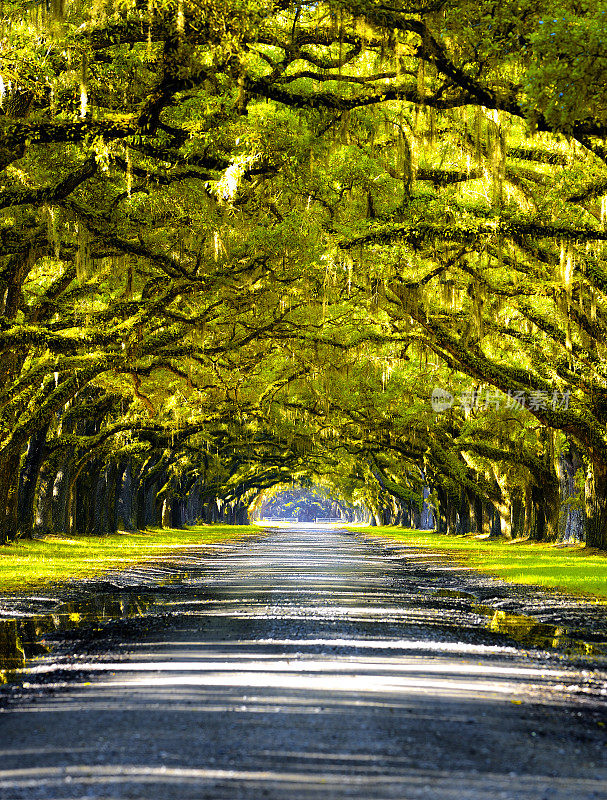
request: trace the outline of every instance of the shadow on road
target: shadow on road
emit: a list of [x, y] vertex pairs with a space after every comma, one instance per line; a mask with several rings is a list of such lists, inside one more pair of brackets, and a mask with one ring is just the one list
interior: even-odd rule
[[[606, 738], [600, 715], [604, 709], [605, 674], [599, 662], [588, 662], [584, 670], [564, 656], [523, 650], [507, 632], [491, 629], [464, 577], [450, 595], [420, 585], [420, 565], [387, 558], [377, 546], [319, 527], [277, 531], [253, 545], [244, 543], [220, 558], [202, 559], [179, 583], [157, 588], [143, 618], [123, 617], [80, 639], [78, 650], [62, 649], [29, 663], [20, 699], [0, 713], [0, 793], [9, 800], [77, 798], [182, 798], [301, 800], [408, 798], [539, 800], [607, 798]], [[430, 566], [421, 569], [427, 583], [435, 577]]]

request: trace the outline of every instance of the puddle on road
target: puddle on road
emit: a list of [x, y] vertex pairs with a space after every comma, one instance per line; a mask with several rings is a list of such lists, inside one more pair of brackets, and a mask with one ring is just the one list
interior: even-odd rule
[[557, 650], [570, 655], [595, 656], [607, 656], [607, 641], [603, 640], [593, 642], [586, 639], [577, 638], [576, 632], [563, 627], [540, 622], [533, 617], [510, 613], [480, 604], [474, 604], [473, 611], [489, 618], [485, 628], [493, 632], [506, 635], [526, 647], [533, 648]]
[[556, 650], [571, 655], [594, 656], [607, 656], [607, 637], [597, 635], [595, 638], [592, 633], [582, 633], [562, 626], [539, 622], [535, 617], [512, 613], [476, 602], [477, 598], [475, 594], [465, 591], [443, 588], [431, 592], [434, 597], [469, 600], [474, 602], [468, 607], [474, 612], [488, 619], [484, 627], [491, 632], [505, 635], [527, 648]]
[[[99, 625], [109, 621], [142, 616], [154, 600], [152, 595], [122, 594], [95, 595], [87, 600], [62, 604], [52, 613], [15, 619], [0, 619], [0, 685], [12, 678], [14, 673], [23, 668], [29, 658], [49, 652], [44, 640], [45, 634], [86, 626]], [[591, 642], [592, 636], [561, 626], [542, 623], [533, 617], [511, 613], [478, 603], [475, 595], [469, 592], [450, 589], [439, 589], [430, 593], [437, 597], [469, 600], [468, 609], [486, 619], [484, 626], [489, 631], [507, 636], [527, 648], [549, 649], [572, 655], [607, 657], [607, 640], [603, 636]], [[269, 605], [276, 600], [274, 595], [266, 595], [261, 591], [259, 599], [262, 605]], [[210, 597], [217, 601], [217, 591], [209, 593]]]
[[86, 600], [64, 603], [51, 613], [16, 619], [0, 619], [0, 684], [7, 682], [14, 672], [24, 667], [27, 659], [50, 651], [43, 641], [44, 635], [55, 631], [72, 629], [86, 625], [93, 625], [115, 620], [141, 616], [153, 601], [149, 595], [98, 595]]
[[475, 601], [477, 598], [477, 596], [470, 592], [448, 589], [439, 589], [432, 592], [433, 596], [449, 598], [460, 599], [469, 599]]

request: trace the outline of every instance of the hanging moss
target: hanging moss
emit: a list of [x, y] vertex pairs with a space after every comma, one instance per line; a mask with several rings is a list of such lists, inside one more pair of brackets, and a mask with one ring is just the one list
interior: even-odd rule
[[93, 263], [90, 257], [90, 249], [91, 237], [86, 227], [81, 223], [76, 223], [77, 250], [75, 258], [76, 272], [78, 280], [83, 283], [90, 278], [92, 271]]

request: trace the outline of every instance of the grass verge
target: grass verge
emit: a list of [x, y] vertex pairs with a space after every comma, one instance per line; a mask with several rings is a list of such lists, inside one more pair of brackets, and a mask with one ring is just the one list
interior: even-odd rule
[[259, 534], [263, 529], [253, 526], [209, 525], [205, 526], [193, 526], [184, 530], [163, 529], [132, 533], [120, 533], [103, 537], [68, 537], [55, 536], [34, 540], [21, 540], [8, 546], [0, 547], [0, 593], [27, 591], [81, 578], [98, 577], [107, 571], [122, 568], [161, 557], [165, 557], [179, 548], [220, 544], [244, 536]]
[[467, 566], [512, 582], [565, 590], [572, 593], [607, 598], [607, 554], [587, 549], [582, 545], [562, 546], [524, 541], [491, 541], [461, 536], [448, 536], [432, 532], [390, 527], [370, 527], [366, 528], [351, 528], [373, 537], [387, 538], [410, 546], [452, 551]]

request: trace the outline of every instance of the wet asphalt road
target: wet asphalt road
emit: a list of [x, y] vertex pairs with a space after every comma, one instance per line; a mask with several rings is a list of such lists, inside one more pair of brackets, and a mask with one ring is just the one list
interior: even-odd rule
[[592, 682], [598, 693], [591, 697], [579, 689], [590, 674], [566, 658], [524, 649], [502, 635], [485, 630], [485, 624], [456, 599], [443, 605], [427, 602], [423, 559], [407, 574], [407, 559], [391, 558], [374, 545], [342, 532], [302, 528], [276, 532], [256, 542], [244, 542], [225, 555], [197, 564], [181, 583], [158, 588], [148, 618], [128, 621], [123, 639], [114, 634], [94, 652], [81, 652], [79, 659], [46, 657], [32, 663], [25, 677], [31, 689], [44, 680], [44, 691], [27, 694], [0, 712], [0, 797], [4, 800], [122, 799], [307, 800], [397, 798], [401, 800], [551, 800], [607, 798], [607, 735], [603, 723], [605, 672], [593, 664]]

